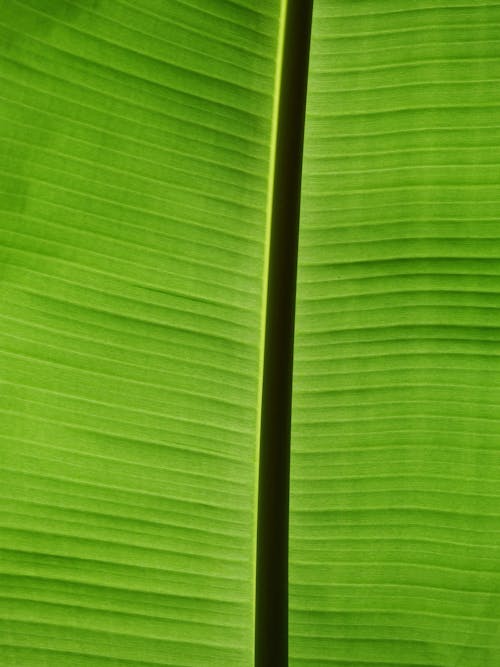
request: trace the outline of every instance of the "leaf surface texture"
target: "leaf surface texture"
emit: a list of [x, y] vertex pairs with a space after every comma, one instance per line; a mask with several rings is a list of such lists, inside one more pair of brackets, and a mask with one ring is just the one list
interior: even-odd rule
[[497, 3], [378, 0], [316, 0], [314, 5], [304, 153], [295, 346], [291, 488], [290, 564], [290, 664], [294, 667], [494, 667], [500, 663], [498, 623], [500, 612], [500, 486], [499, 421], [500, 229], [498, 224], [500, 143], [500, 7]]
[[3, 157], [0, 175], [0, 256], [1, 526], [0, 663], [6, 667], [87, 667], [252, 665], [253, 645], [257, 453], [269, 169], [280, 3], [233, 0], [93, 0], [6, 0], [0, 3], [0, 127]]

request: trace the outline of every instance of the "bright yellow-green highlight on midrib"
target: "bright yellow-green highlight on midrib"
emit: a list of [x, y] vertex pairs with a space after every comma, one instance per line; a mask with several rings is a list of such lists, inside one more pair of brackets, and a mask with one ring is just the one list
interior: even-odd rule
[[251, 666], [253, 659], [255, 511], [263, 281], [267, 249], [268, 181], [281, 5], [278, 0], [263, 3], [219, 0], [72, 1], [19, 0], [0, 2], [0, 133], [4, 158], [0, 167], [0, 452], [0, 540], [0, 664], [5, 667], [212, 666]]
[[[277, 40], [272, 117], [268, 172], [266, 215], [266, 225], [263, 268], [261, 304], [261, 320], [259, 366], [259, 391], [257, 400], [256, 439], [256, 461], [260, 463], [262, 406], [264, 379], [264, 366], [266, 331], [268, 286], [273, 208], [274, 199], [276, 195], [274, 188], [280, 100], [282, 77], [284, 43], [286, 19], [288, 7], [288, 0], [280, 0], [280, 17]], [[254, 572], [257, 573], [257, 544], [258, 502], [259, 464], [255, 468], [255, 487], [258, 491], [255, 495], [254, 514], [254, 523], [255, 527], [254, 538]], [[255, 605], [254, 607], [254, 626], [255, 624]], [[254, 605], [256, 600], [255, 592]]]
[[500, 156], [500, 7], [493, 3], [386, 0], [315, 0], [305, 134], [295, 343], [290, 534], [290, 663], [292, 667], [495, 667], [500, 664], [500, 445], [500, 310], [500, 228], [498, 223]]

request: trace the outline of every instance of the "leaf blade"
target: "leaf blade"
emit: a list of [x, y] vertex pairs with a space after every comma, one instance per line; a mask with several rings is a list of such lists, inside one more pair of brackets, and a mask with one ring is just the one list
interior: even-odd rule
[[0, 651], [6, 664], [160, 664], [164, 665], [251, 664], [253, 654], [256, 458], [259, 364], [269, 157], [279, 3], [269, 3], [263, 11], [244, 2], [146, 2], [137, 7], [127, 1], [86, 3], [25, 0], [2, 4], [1, 127], [9, 166], [1, 171], [2, 318], [2, 499], [2, 570], [7, 589], [0, 606], [5, 638]]
[[498, 660], [498, 473], [496, 380], [498, 276], [491, 257], [498, 257], [500, 239], [491, 215], [498, 202], [498, 185], [494, 175], [500, 158], [494, 116], [497, 104], [498, 35], [497, 6], [478, 4], [458, 7], [364, 1], [359, 3], [315, 1], [305, 143], [295, 349], [291, 483], [290, 602], [291, 665], [494, 665]]

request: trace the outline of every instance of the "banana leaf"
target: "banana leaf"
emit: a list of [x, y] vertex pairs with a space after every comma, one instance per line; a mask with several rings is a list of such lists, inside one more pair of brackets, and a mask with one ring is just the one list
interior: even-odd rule
[[492, 3], [315, 0], [313, 17], [303, 167], [295, 345], [291, 480], [290, 553], [290, 664], [294, 666], [391, 667], [493, 667], [500, 664], [500, 430], [499, 426], [500, 280], [500, 29], [500, 6]]
[[[7, 667], [285, 667], [287, 628], [275, 612], [289, 609], [289, 664], [295, 667], [495, 667], [500, 664], [500, 460], [498, 414], [500, 251], [500, 5], [482, 0], [466, 3], [419, 0], [314, 0], [309, 67], [305, 0], [0, 0], [0, 665]], [[290, 413], [292, 422], [287, 593], [288, 458]], [[299, 69], [307, 73], [307, 113], [304, 121]], [[299, 259], [293, 255], [301, 200]]]
[[3, 155], [0, 175], [1, 237], [0, 311], [2, 571], [0, 609], [2, 666], [251, 665], [254, 643], [256, 496], [268, 212], [268, 192], [281, 6], [279, 2], [162, 1], [6, 0], [0, 3], [0, 126]]

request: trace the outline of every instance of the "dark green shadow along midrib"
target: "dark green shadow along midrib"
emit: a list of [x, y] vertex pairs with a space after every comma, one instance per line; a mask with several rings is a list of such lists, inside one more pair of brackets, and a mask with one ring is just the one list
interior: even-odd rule
[[303, 142], [313, 0], [288, 0], [283, 39], [281, 82], [279, 93], [271, 217], [261, 412], [256, 571], [255, 646], [255, 667], [285, 667], [288, 663], [288, 540], [291, 416], [294, 326]]

